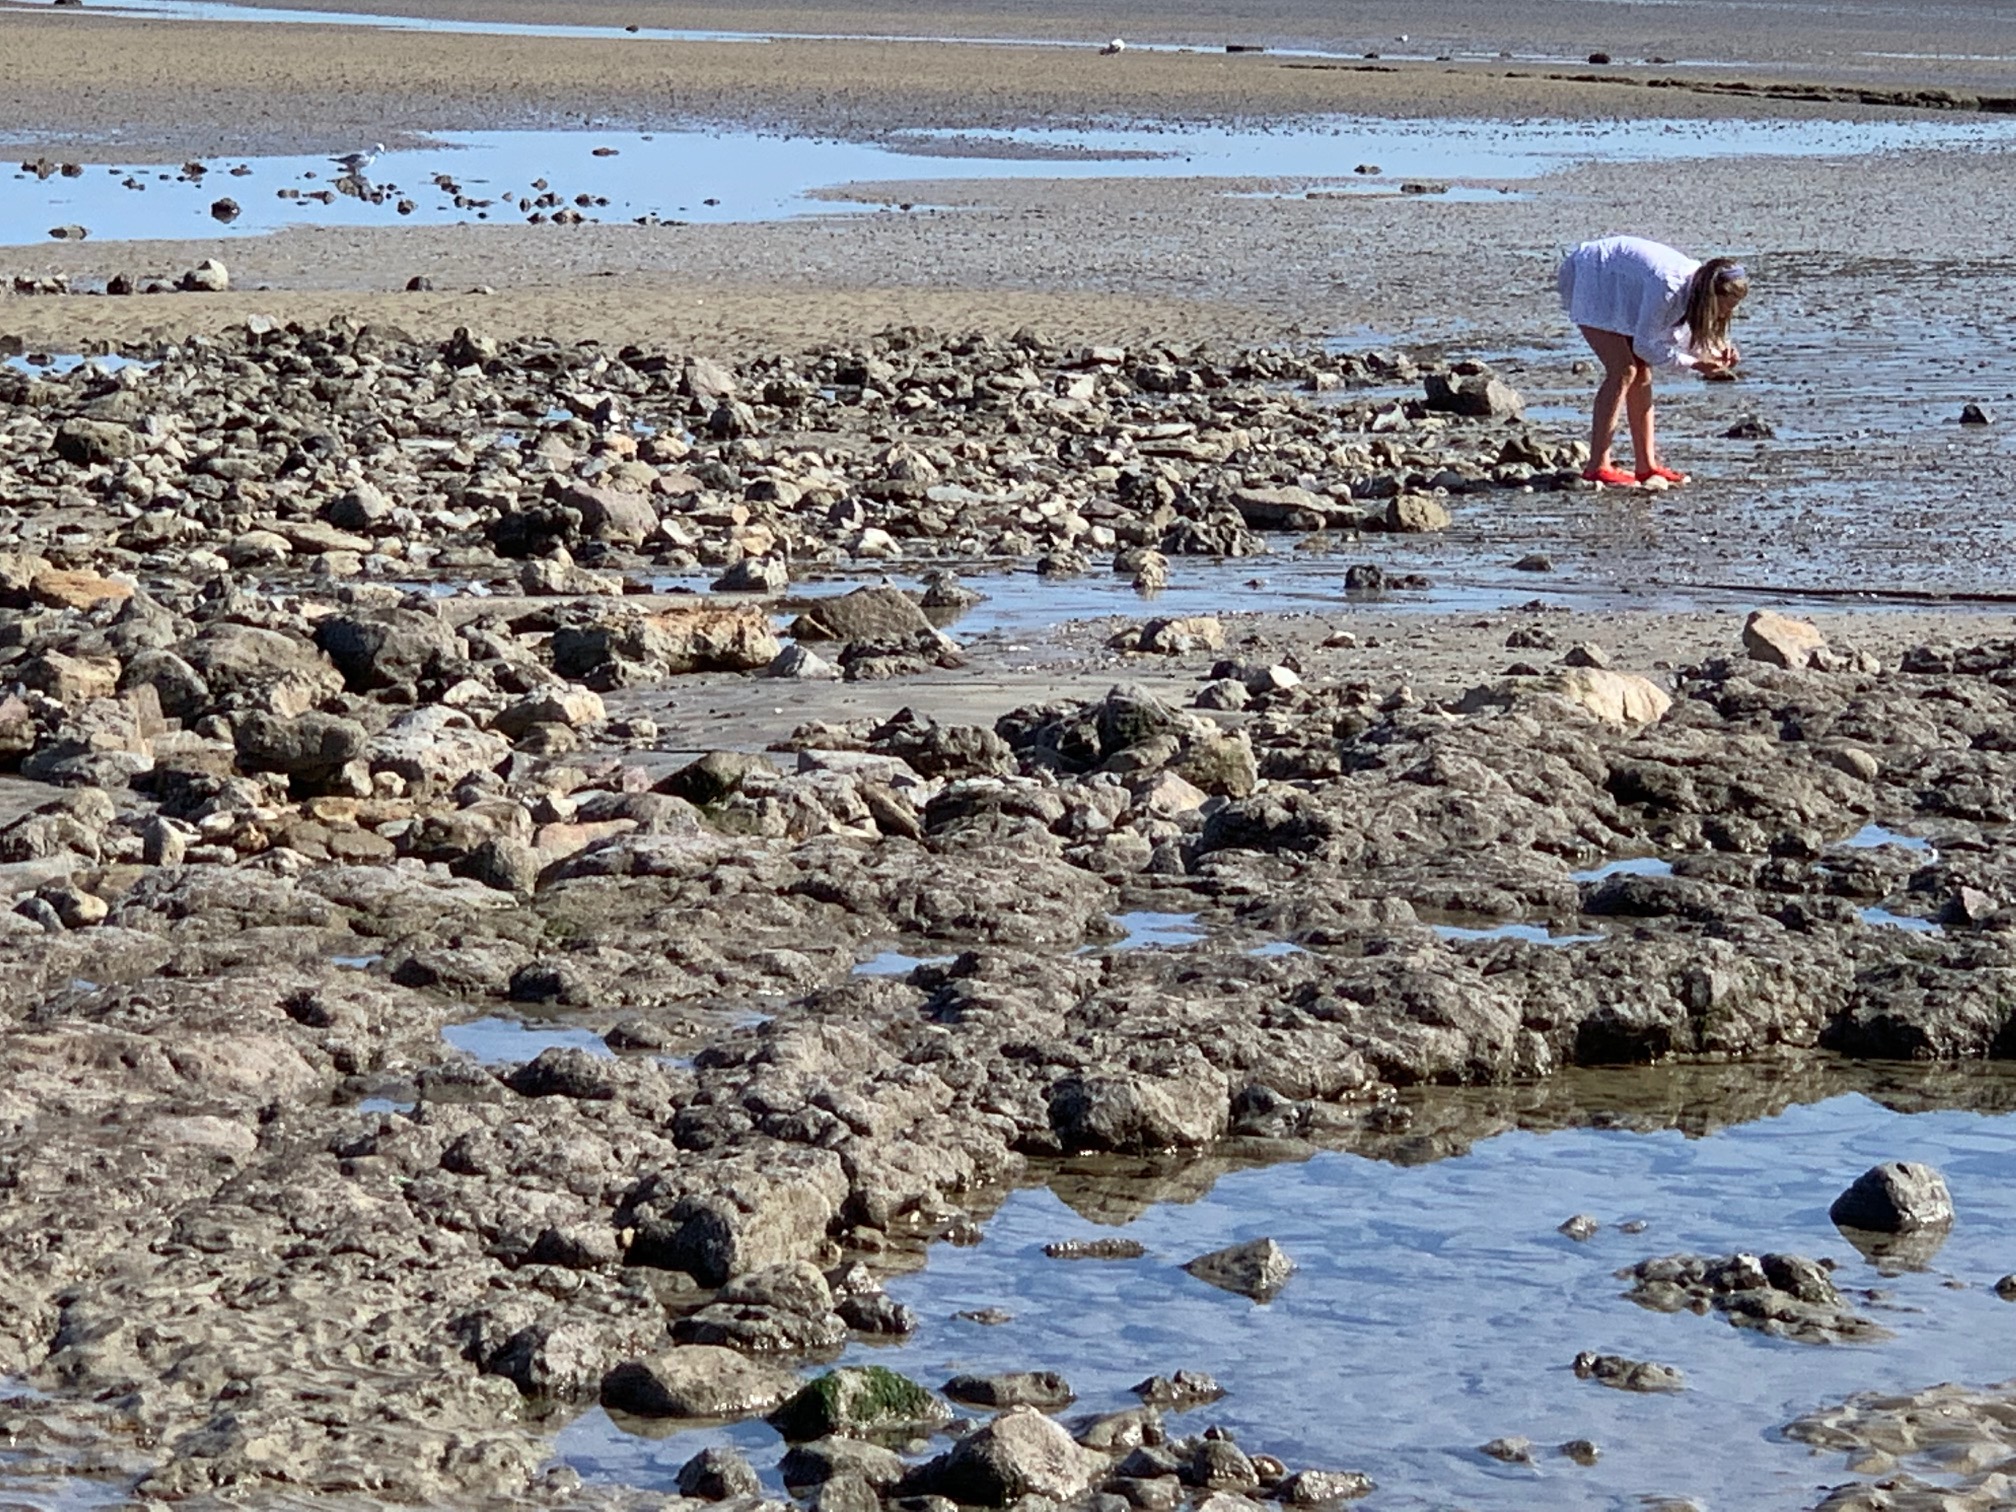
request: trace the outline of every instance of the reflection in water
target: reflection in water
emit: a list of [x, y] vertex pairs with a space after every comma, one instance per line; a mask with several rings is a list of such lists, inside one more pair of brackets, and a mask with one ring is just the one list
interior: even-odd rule
[[[1361, 1148], [1385, 1156], [1464, 1152], [1415, 1164], [1332, 1151], [1265, 1165], [1258, 1145], [1200, 1162], [1087, 1160], [1058, 1165], [1049, 1186], [1010, 1196], [974, 1248], [935, 1248], [924, 1270], [889, 1283], [926, 1321], [916, 1340], [897, 1348], [854, 1345], [849, 1358], [891, 1365], [934, 1387], [956, 1371], [1058, 1369], [1089, 1411], [1129, 1406], [1134, 1381], [1181, 1368], [1209, 1370], [1231, 1393], [1215, 1406], [1171, 1418], [1178, 1433], [1222, 1422], [1245, 1446], [1302, 1466], [1362, 1469], [1380, 1483], [1379, 1507], [1430, 1508], [1619, 1508], [1646, 1496], [1689, 1496], [1714, 1507], [1810, 1507], [1813, 1487], [1846, 1477], [1837, 1458], [1818, 1463], [1772, 1430], [1857, 1389], [1907, 1390], [1941, 1379], [1986, 1382], [2006, 1374], [2006, 1310], [1991, 1286], [2010, 1267], [2002, 1239], [2016, 1219], [2016, 1192], [2004, 1178], [2016, 1080], [2005, 1068], [1840, 1067], [1810, 1064], [1574, 1074], [1549, 1087], [1421, 1093], [1369, 1116]], [[1616, 1270], [1656, 1254], [1775, 1249], [1835, 1259], [1837, 1285], [1895, 1336], [1874, 1345], [1798, 1346], [1685, 1314], [1649, 1314], [1626, 1301]], [[1893, 1158], [1925, 1160], [1945, 1170], [1960, 1218], [1924, 1271], [1871, 1267], [1827, 1220], [1831, 1199], [1870, 1163]], [[624, 1437], [594, 1413], [559, 1435], [558, 1455], [588, 1476], [662, 1485], [702, 1442], [737, 1442], [771, 1478], [782, 1445], [760, 1423], [647, 1440]], [[1270, 1235], [1300, 1267], [1270, 1308], [1258, 1309], [1185, 1276], [1180, 1265], [1209, 1249]], [[1584, 1349], [1675, 1365], [1690, 1389], [1657, 1399], [1593, 1388], [1570, 1369]], [[1044, 1260], [1043, 1244], [1117, 1226], [1146, 1246], [1144, 1258], [1088, 1267]], [[1513, 1471], [1478, 1456], [1474, 1447], [1500, 1435], [1523, 1435], [1540, 1446], [1535, 1465]], [[1563, 1216], [1585, 1210], [1604, 1225], [1582, 1245], [1555, 1232]], [[1963, 1100], [2002, 1111], [1899, 1114], [1875, 1097], [1909, 1107]], [[1575, 1466], [1552, 1446], [1587, 1437], [1603, 1449], [1594, 1467]], [[988, 1307], [1013, 1313], [1013, 1322], [979, 1330], [953, 1316]]]

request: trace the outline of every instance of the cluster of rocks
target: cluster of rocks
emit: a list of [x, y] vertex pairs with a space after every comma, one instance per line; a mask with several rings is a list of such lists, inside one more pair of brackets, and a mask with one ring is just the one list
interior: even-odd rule
[[1944, 1383], [1913, 1393], [1864, 1393], [1838, 1405], [1814, 1411], [1784, 1427], [1786, 1438], [1817, 1450], [1845, 1454], [1848, 1469], [1864, 1478], [1833, 1488], [1816, 1506], [1816, 1512], [1988, 1512], [2009, 1505], [2012, 1493], [2011, 1459], [2016, 1453], [2016, 1400], [2008, 1383], [1982, 1389]]
[[1814, 1344], [1886, 1338], [1888, 1331], [1850, 1311], [1831, 1279], [1832, 1263], [1781, 1253], [1739, 1254], [1723, 1257], [1682, 1254], [1650, 1259], [1617, 1274], [1633, 1283], [1627, 1295], [1646, 1309], [1664, 1312], [1719, 1312], [1735, 1327], [1752, 1328], [1776, 1336]]
[[[1242, 1512], [1271, 1502], [1300, 1508], [1354, 1500], [1376, 1489], [1369, 1478], [1355, 1471], [1291, 1470], [1272, 1456], [1246, 1454], [1226, 1429], [1213, 1426], [1187, 1437], [1172, 1437], [1163, 1422], [1159, 1377], [1141, 1383], [1137, 1407], [1060, 1421], [1049, 1415], [1073, 1402], [1071, 1387], [1052, 1371], [954, 1377], [943, 1390], [955, 1403], [995, 1410], [985, 1422], [958, 1421], [949, 1402], [883, 1366], [833, 1370], [795, 1389], [767, 1417], [791, 1445], [779, 1466], [786, 1488], [816, 1509], [875, 1511], [885, 1500], [910, 1508], [1007, 1507], [1036, 1496], [1057, 1504], [1104, 1496], [1133, 1507], [1167, 1512], [1192, 1497], [1223, 1512]], [[749, 1461], [733, 1450], [707, 1449], [680, 1468], [681, 1492], [706, 1501], [758, 1494], [760, 1481]], [[951, 1430], [952, 1446], [930, 1456], [931, 1436]]]
[[[783, 650], [769, 606], [748, 597], [629, 593], [652, 570], [697, 566], [773, 586], [775, 567], [1001, 552], [1245, 549], [1241, 493], [1294, 486], [1332, 509], [1451, 483], [1433, 466], [1494, 483], [1546, 475], [1498, 455], [1526, 433], [1296, 392], [1347, 363], [1062, 352], [1031, 339], [943, 344], [900, 333], [870, 350], [726, 369], [587, 348], [250, 329], [139, 371], [1, 380], [0, 475], [14, 503], [0, 576], [0, 738], [19, 815], [0, 829], [0, 1169], [0, 1371], [51, 1395], [8, 1421], [17, 1466], [71, 1466], [79, 1442], [162, 1497], [264, 1485], [422, 1501], [573, 1495], [522, 1420], [594, 1402], [729, 1414], [775, 1410], [798, 1358], [915, 1326], [874, 1283], [933, 1239], [967, 1237], [1001, 1192], [1075, 1154], [1123, 1154], [1208, 1173], [1207, 1151], [1270, 1159], [1327, 1144], [1391, 1150], [1443, 1138], [1393, 1106], [1397, 1088], [1538, 1078], [1564, 1065], [1835, 1051], [1900, 1058], [2007, 1054], [2015, 1011], [2013, 643], [1923, 648], [1894, 669], [1758, 624], [1752, 646], [1653, 683], [1598, 666], [1514, 675], [1447, 703], [1226, 654], [1205, 625], [1164, 626], [1147, 652], [1197, 675], [1197, 709], [1134, 688], [1012, 709], [990, 724], [811, 719], [776, 753], [717, 751], [670, 772], [642, 762], [650, 720], [612, 717], [602, 694], [703, 669], [768, 670]], [[902, 593], [805, 602], [792, 634], [863, 676], [903, 674], [959, 654]], [[1792, 1327], [1831, 1317], [1819, 1274], [1684, 1258], [1646, 1279], [1668, 1297]], [[444, 1024], [538, 1008], [600, 1031], [612, 1056], [565, 1048], [492, 1069], [448, 1050]], [[1099, 949], [1127, 909], [1193, 914], [1205, 943], [1184, 951]], [[1577, 921], [1581, 944], [1445, 937], [1445, 921]], [[1265, 1244], [1206, 1268], [1255, 1297], [1280, 1284], [1286, 1259]], [[1135, 1481], [1180, 1486], [1201, 1454], [1142, 1442]], [[1937, 831], [1937, 850], [1838, 844], [1873, 819]], [[900, 976], [853, 975], [853, 964], [893, 940], [938, 957]], [[436, 602], [411, 586], [446, 574], [520, 589]], [[1662, 857], [1668, 869], [1577, 878], [1612, 856]], [[1152, 1201], [1149, 1182], [1114, 1179], [1102, 1202]], [[1871, 924], [1872, 905], [1939, 931]]]

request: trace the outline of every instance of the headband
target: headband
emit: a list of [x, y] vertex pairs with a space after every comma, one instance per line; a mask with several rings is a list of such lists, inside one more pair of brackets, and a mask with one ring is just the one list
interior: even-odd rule
[[1715, 282], [1720, 283], [1741, 281], [1747, 283], [1747, 271], [1742, 263], [1731, 263], [1718, 270], [1715, 276]]

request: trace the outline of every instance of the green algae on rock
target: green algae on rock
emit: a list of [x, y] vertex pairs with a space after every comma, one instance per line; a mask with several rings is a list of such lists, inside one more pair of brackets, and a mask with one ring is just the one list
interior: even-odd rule
[[931, 1429], [950, 1421], [952, 1414], [945, 1404], [924, 1388], [882, 1365], [834, 1369], [812, 1380], [766, 1419], [786, 1438], [800, 1443], [836, 1434], [864, 1434], [911, 1429]]

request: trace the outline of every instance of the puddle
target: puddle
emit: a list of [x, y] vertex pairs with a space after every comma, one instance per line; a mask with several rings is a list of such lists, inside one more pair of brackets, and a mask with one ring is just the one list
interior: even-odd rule
[[[351, 180], [324, 154], [218, 159], [196, 176], [169, 166], [90, 162], [78, 178], [16, 170], [0, 179], [0, 208], [10, 241], [43, 242], [50, 227], [78, 223], [100, 240], [258, 235], [292, 224], [342, 226], [516, 221], [563, 211], [598, 220], [757, 221], [816, 214], [894, 212], [819, 192], [908, 181], [1150, 177], [1257, 179], [1325, 192], [1368, 192], [1353, 166], [1375, 160], [1385, 170], [1370, 190], [1402, 182], [1525, 179], [1584, 160], [1637, 161], [1755, 155], [1851, 155], [1910, 147], [1986, 147], [2016, 139], [2016, 119], [1880, 122], [1807, 121], [1428, 122], [1339, 117], [1282, 129], [1146, 126], [1081, 131], [907, 132], [875, 144], [780, 136], [751, 131], [506, 131], [440, 134], [425, 145], [384, 152]], [[220, 223], [211, 207], [226, 196], [239, 207], [234, 218]], [[297, 20], [309, 13], [267, 12]]]
[[546, 1049], [563, 1047], [580, 1048], [600, 1058], [615, 1059], [614, 1053], [599, 1035], [584, 1029], [529, 1024], [492, 1016], [443, 1028], [442, 1039], [452, 1047], [468, 1053], [485, 1065], [511, 1065], [530, 1061]]
[[1434, 933], [1443, 940], [1474, 941], [1514, 939], [1547, 946], [1566, 946], [1583, 943], [1599, 943], [1607, 937], [1601, 934], [1582, 934], [1554, 935], [1544, 926], [1516, 922], [1502, 924], [1488, 928], [1471, 928], [1440, 924], [1432, 926]]
[[368, 970], [383, 960], [383, 953], [333, 956], [329, 958], [331, 965], [340, 969], [363, 971]]
[[1197, 914], [1139, 911], [1111, 915], [1111, 922], [1126, 932], [1120, 940], [1106, 944], [1084, 947], [1079, 954], [1103, 951], [1127, 951], [1152, 947], [1181, 948], [1197, 943], [1206, 937], [1206, 931], [1197, 926]]
[[150, 369], [158, 365], [156, 361], [132, 358], [116, 354], [98, 354], [90, 355], [71, 353], [47, 354], [37, 353], [0, 358], [0, 366], [33, 377], [68, 375], [80, 367], [89, 366], [109, 374], [128, 367]]
[[1936, 855], [1932, 842], [1922, 837], [1906, 835], [1873, 823], [1867, 825], [1840, 843], [1843, 847], [1853, 849], [1870, 849], [1889, 846]]
[[1927, 919], [1897, 914], [1881, 907], [1872, 906], [1861, 910], [1859, 916], [1863, 923], [1873, 926], [1895, 928], [1915, 933], [1934, 936], [1943, 935], [1945, 929], [1937, 922]]
[[1254, 948], [1246, 952], [1249, 956], [1263, 958], [1272, 958], [1309, 953], [1306, 947], [1289, 940], [1275, 940]]
[[1593, 869], [1571, 872], [1571, 880], [1580, 883], [1599, 882], [1618, 875], [1665, 877], [1673, 874], [1672, 862], [1656, 857], [1638, 857], [1622, 859], [1606, 863]]
[[851, 974], [857, 976], [903, 976], [923, 965], [947, 964], [956, 958], [951, 956], [920, 957], [895, 951], [883, 951], [853, 966]]
[[402, 1114], [411, 1113], [417, 1105], [413, 1102], [381, 1097], [373, 1097], [360, 1100], [355, 1106], [359, 1112], [379, 1114]]
[[[1597, 1129], [1503, 1134], [1434, 1164], [1396, 1165], [1344, 1154], [1227, 1175], [1194, 1201], [1155, 1203], [1123, 1223], [1095, 1224], [1046, 1188], [1012, 1195], [974, 1248], [934, 1247], [924, 1270], [888, 1283], [924, 1324], [902, 1347], [851, 1345], [847, 1361], [890, 1365], [935, 1388], [955, 1372], [1056, 1368], [1079, 1393], [1078, 1412], [1133, 1406], [1127, 1387], [1151, 1373], [1206, 1369], [1229, 1390], [1218, 1404], [1170, 1418], [1173, 1433], [1225, 1424], [1247, 1451], [1279, 1455], [1289, 1466], [1362, 1469], [1377, 1481], [1376, 1508], [1613, 1511], [1652, 1497], [1693, 1497], [1701, 1507], [1796, 1510], [1848, 1476], [1838, 1456], [1813, 1457], [1773, 1432], [1800, 1412], [1858, 1391], [2005, 1379], [2010, 1310], [1990, 1288], [2008, 1268], [2016, 1189], [2005, 1177], [2016, 1116], [1944, 1111], [1907, 1116], [1854, 1093], [1698, 1138]], [[1655, 1254], [1777, 1249], [1838, 1259], [1843, 1287], [1886, 1287], [1886, 1303], [1855, 1302], [1896, 1336], [1875, 1344], [1824, 1347], [1787, 1343], [1690, 1313], [1652, 1314], [1623, 1299], [1614, 1270]], [[1927, 1160], [1945, 1171], [1960, 1216], [1929, 1270], [1882, 1278], [1827, 1221], [1826, 1206], [1864, 1168], [1890, 1158]], [[678, 1466], [706, 1443], [733, 1443], [750, 1455], [775, 1491], [780, 1441], [760, 1423], [647, 1438], [622, 1433], [593, 1411], [558, 1435], [556, 1456], [588, 1478], [669, 1489]], [[1177, 1268], [1193, 1255], [1259, 1235], [1273, 1236], [1301, 1269], [1266, 1307], [1203, 1284]], [[1641, 1397], [1576, 1379], [1569, 1363], [1587, 1349], [1680, 1366], [1688, 1388], [1677, 1396]], [[1055, 1239], [1122, 1234], [1143, 1242], [1148, 1257], [1091, 1267], [1045, 1262], [1039, 1249]], [[1534, 1467], [1502, 1467], [1474, 1452], [1485, 1440], [1513, 1433], [1537, 1445]], [[1552, 1447], [1583, 1436], [1601, 1445], [1601, 1462], [1585, 1470]], [[1575, 1212], [1595, 1214], [1605, 1227], [1579, 1245], [1555, 1230]], [[1014, 1320], [989, 1330], [961, 1326], [957, 1311], [1002, 1307]], [[1635, 1236], [1615, 1226], [1626, 1217], [1648, 1222]]]

